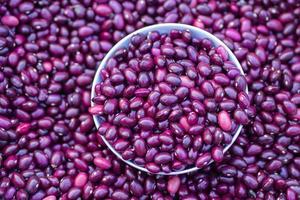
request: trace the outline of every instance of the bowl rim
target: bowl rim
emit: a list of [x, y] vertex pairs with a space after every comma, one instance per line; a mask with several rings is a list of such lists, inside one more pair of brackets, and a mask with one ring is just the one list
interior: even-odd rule
[[[245, 74], [238, 60], [234, 54], [225, 43], [212, 34], [204, 30], [194, 26], [184, 24], [176, 23], [162, 23], [148, 26], [137, 30], [127, 35], [114, 45], [104, 57], [99, 65], [94, 77], [91, 90], [91, 106], [96, 105], [92, 100], [95, 96], [95, 86], [102, 81], [100, 75], [101, 71], [105, 66], [107, 62], [113, 55], [117, 50], [121, 48], [128, 47], [131, 37], [139, 33], [146, 34], [153, 31], [157, 31], [161, 33], [169, 33], [173, 29], [184, 30], [188, 30], [193, 34], [191, 35], [196, 35], [200, 38], [207, 38], [212, 41], [214, 46], [223, 46], [228, 54], [229, 56], [229, 60], [231, 60], [239, 70], [242, 75], [245, 76]], [[178, 175], [192, 172], [202, 169], [195, 166], [190, 168], [178, 171], [172, 171], [168, 173], [164, 172], [160, 172], [156, 173], [151, 172], [144, 167], [138, 165], [128, 160], [123, 159], [120, 153], [116, 151], [112, 145], [106, 140], [104, 136], [100, 135], [105, 144], [117, 157], [130, 166], [147, 173], [158, 175]], [[233, 144], [236, 140], [240, 134], [243, 127], [243, 125], [239, 125], [234, 134], [230, 143], [224, 147], [223, 151], [224, 155]], [[93, 115], [93, 120], [98, 131], [101, 124], [100, 119], [102, 118], [97, 115]], [[245, 93], [249, 94], [248, 93], [248, 85], [246, 85]], [[211, 158], [211, 161], [204, 166], [207, 166], [214, 162]]]

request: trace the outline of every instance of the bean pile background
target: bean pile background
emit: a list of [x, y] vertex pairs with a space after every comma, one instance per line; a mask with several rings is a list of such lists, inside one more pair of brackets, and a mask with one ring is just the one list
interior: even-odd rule
[[[125, 1], [87, 0], [35, 1], [9, 0], [0, 2], [0, 199], [87, 199], [214, 199], [286, 199], [291, 200], [300, 198], [300, 108], [300, 3], [295, 0], [274, 0], [227, 2], [192, 0], [151, 0]], [[107, 148], [97, 133], [92, 117], [89, 113], [91, 85], [95, 71], [104, 56], [116, 42], [133, 31], [146, 26], [165, 22], [175, 22], [194, 25], [212, 33], [226, 43], [239, 60], [246, 74], [251, 102], [251, 107], [246, 111], [250, 121], [221, 163], [215, 164], [192, 174], [176, 176], [157, 176], [145, 174], [127, 166], [113, 155]]]

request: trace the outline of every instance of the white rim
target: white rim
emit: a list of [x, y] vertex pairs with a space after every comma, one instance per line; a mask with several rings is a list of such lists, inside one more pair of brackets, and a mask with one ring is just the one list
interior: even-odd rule
[[[169, 33], [171, 29], [184, 30], [190, 30], [193, 36], [197, 38], [207, 38], [211, 40], [215, 46], [223, 46], [229, 54], [229, 60], [231, 60], [239, 70], [242, 75], [245, 75], [241, 66], [239, 62], [231, 50], [219, 39], [215, 36], [208, 32], [196, 27], [190, 25], [175, 23], [165, 23], [161, 24], [153, 25], [136, 30], [125, 37], [115, 44], [111, 50], [107, 53], [101, 62], [94, 76], [94, 79], [92, 84], [91, 99], [91, 106], [95, 105], [92, 100], [95, 95], [95, 91], [94, 89], [97, 83], [101, 82], [100, 73], [101, 69], [105, 68], [105, 66], [110, 57], [112, 57], [115, 52], [120, 48], [128, 47], [131, 37], [139, 33], [146, 34], [153, 31], [157, 31], [161, 33]], [[162, 172], [156, 173], [151, 172], [145, 168], [135, 164], [133, 162], [123, 159], [122, 157], [106, 139], [101, 134], [101, 138], [108, 147], [116, 156], [127, 164], [141, 171], [153, 174], [162, 175], [176, 175], [188, 173], [201, 169], [201, 168], [194, 167], [186, 169], [179, 171], [173, 171], [169, 173]], [[226, 146], [223, 150], [225, 154], [228, 150], [236, 140], [240, 133], [242, 129], [243, 125], [239, 125], [239, 126], [236, 132], [233, 136], [231, 143]], [[99, 116], [93, 114], [93, 119], [97, 129], [99, 128], [101, 124]], [[246, 86], [246, 93], [248, 93], [248, 86]], [[207, 166], [213, 162], [212, 160], [205, 166]]]

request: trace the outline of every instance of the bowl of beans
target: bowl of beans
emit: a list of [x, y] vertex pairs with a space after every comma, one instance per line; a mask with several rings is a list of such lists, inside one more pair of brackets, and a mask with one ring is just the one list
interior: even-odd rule
[[128, 35], [118, 42], [106, 55], [102, 61], [95, 75], [92, 87], [91, 104], [89, 111], [93, 116], [94, 122], [103, 141], [114, 154], [129, 165], [145, 172], [163, 175], [171, 175], [182, 174], [195, 171], [214, 162], [222, 162], [225, 153], [235, 141], [244, 125], [248, 124], [249, 120], [245, 110], [250, 104], [248, 95], [247, 82], [240, 64], [236, 57], [224, 43], [210, 33], [192, 26], [181, 24], [166, 23], [149, 26], [138, 30]]

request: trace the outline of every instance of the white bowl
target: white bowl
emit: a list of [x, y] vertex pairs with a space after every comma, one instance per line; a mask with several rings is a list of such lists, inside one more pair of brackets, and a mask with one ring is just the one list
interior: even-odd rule
[[[105, 68], [107, 62], [115, 53], [118, 49], [123, 48], [128, 46], [132, 37], [137, 34], [143, 34], [147, 35], [149, 32], [156, 31], [162, 34], [167, 33], [174, 29], [181, 30], [189, 30], [191, 33], [193, 38], [197, 38], [201, 39], [203, 38], [207, 38], [212, 41], [212, 42], [215, 47], [219, 46], [223, 46], [226, 50], [228, 52], [229, 58], [235, 65], [240, 71], [243, 76], [244, 74], [243, 70], [239, 62], [235, 56], [229, 48], [219, 39], [210, 33], [196, 27], [188, 25], [176, 23], [163, 23], [165, 24], [160, 24], [148, 26], [135, 31], [125, 37], [118, 42], [113, 47], [106, 55], [103, 59], [98, 68], [94, 77], [91, 94], [91, 100], [95, 95], [95, 87], [98, 83], [102, 81], [100, 77], [100, 73], [103, 68]], [[135, 164], [133, 162], [123, 159], [122, 157], [106, 139], [101, 135], [102, 139], [108, 147], [116, 156], [127, 164], [137, 169], [149, 173], [153, 173], [145, 168]], [[161, 172], [154, 174], [163, 175], [176, 175], [189, 173], [200, 169], [196, 167], [186, 169], [179, 171], [173, 171], [169, 173]], [[241, 131], [243, 126], [240, 124], [232, 139], [231, 143], [226, 146], [223, 150], [224, 153], [230, 148], [235, 141], [239, 135]], [[100, 127], [103, 120], [100, 116], [94, 115], [93, 119], [97, 129]], [[96, 104], [91, 101], [91, 106], [94, 106]], [[207, 164], [210, 164], [214, 161], [212, 160]], [[246, 93], [248, 92], [248, 88], [246, 88]]]

